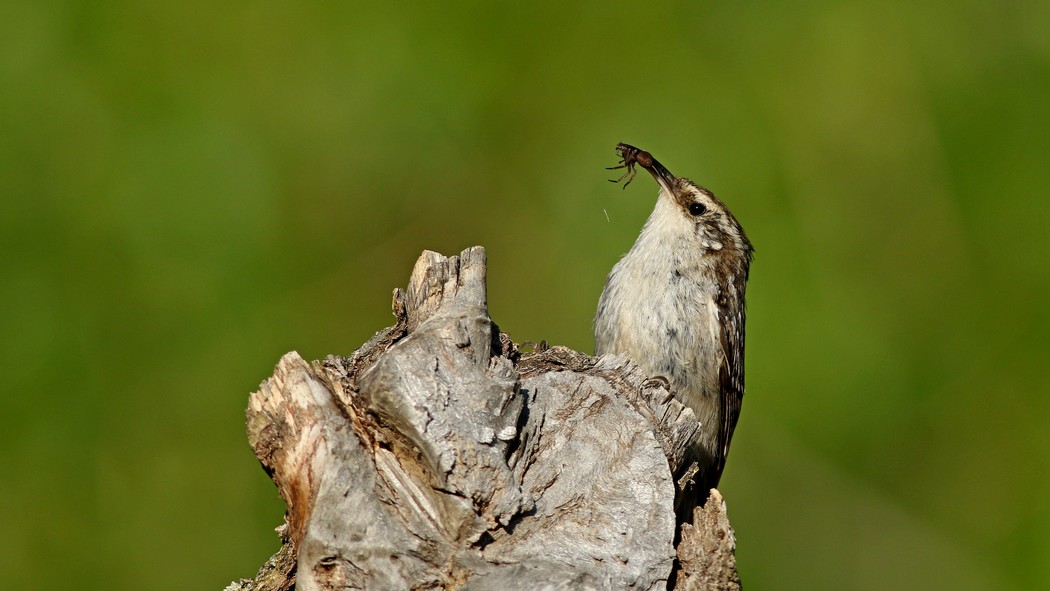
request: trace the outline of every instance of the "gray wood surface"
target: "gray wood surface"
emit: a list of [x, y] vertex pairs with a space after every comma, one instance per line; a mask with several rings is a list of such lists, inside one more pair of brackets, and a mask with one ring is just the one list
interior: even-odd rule
[[282, 357], [273, 375], [250, 396], [247, 418], [250, 443], [287, 504], [286, 523], [278, 530], [284, 545], [254, 579], [231, 584], [227, 589], [466, 589], [506, 591], [548, 589], [668, 589], [669, 581], [684, 589], [740, 589], [733, 555], [735, 541], [717, 491], [682, 529], [676, 557], [675, 486], [683, 451], [699, 427], [694, 416], [659, 384], [649, 383], [626, 358], [594, 358], [560, 346], [524, 352], [494, 325], [487, 312], [485, 251], [475, 246], [452, 258], [425, 251], [413, 269], [407, 290], [394, 292], [396, 325], [380, 332], [351, 356], [309, 363], [293, 352]]

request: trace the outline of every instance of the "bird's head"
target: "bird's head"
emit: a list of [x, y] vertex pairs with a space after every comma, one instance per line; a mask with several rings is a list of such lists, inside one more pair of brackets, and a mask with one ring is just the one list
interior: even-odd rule
[[628, 169], [619, 180], [626, 179], [625, 188], [633, 179], [636, 172], [634, 165], [640, 165], [650, 172], [660, 186], [660, 194], [650, 223], [655, 231], [678, 235], [694, 244], [706, 255], [744, 257], [749, 262], [753, 248], [739, 223], [726, 206], [709, 190], [688, 179], [675, 176], [649, 153], [621, 142], [616, 148], [621, 158], [621, 166], [615, 167]]

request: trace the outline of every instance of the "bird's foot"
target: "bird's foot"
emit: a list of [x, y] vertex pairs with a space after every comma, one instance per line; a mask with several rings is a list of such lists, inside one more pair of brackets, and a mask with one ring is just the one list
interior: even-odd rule
[[643, 381], [641, 389], [663, 388], [667, 393], [666, 397], [661, 401], [661, 405], [666, 403], [674, 396], [671, 392], [669, 380], [663, 376], [654, 376]]

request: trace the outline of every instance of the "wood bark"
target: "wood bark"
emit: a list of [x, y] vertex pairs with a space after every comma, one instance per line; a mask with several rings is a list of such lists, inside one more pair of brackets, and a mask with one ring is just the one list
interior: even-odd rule
[[487, 312], [485, 251], [475, 246], [452, 258], [425, 251], [414, 267], [407, 289], [394, 291], [395, 325], [378, 333], [352, 355], [308, 363], [293, 351], [280, 360], [272, 377], [250, 396], [247, 417], [250, 444], [287, 504], [281, 550], [263, 566], [256, 578], [231, 584], [226, 590], [418, 589], [512, 590], [567, 589], [739, 589], [734, 554], [735, 541], [718, 491], [694, 512], [693, 524], [675, 524], [675, 480], [684, 451], [699, 427], [694, 415], [657, 382], [647, 381], [627, 359], [613, 356], [594, 358], [563, 347], [520, 347], [496, 327]]

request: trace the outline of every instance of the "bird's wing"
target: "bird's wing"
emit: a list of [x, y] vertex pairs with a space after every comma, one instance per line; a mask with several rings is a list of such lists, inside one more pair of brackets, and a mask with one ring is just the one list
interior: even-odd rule
[[[718, 434], [716, 477], [715, 483], [724, 468], [730, 444], [740, 414], [744, 389], [744, 357], [745, 311], [743, 305], [743, 281], [739, 284], [731, 284], [729, 289], [739, 289], [739, 298], [730, 298], [726, 293], [719, 293], [716, 302], [722, 320], [720, 337], [722, 354], [719, 364], [719, 372], [721, 419]], [[730, 299], [740, 302], [736, 305], [730, 305]]]

